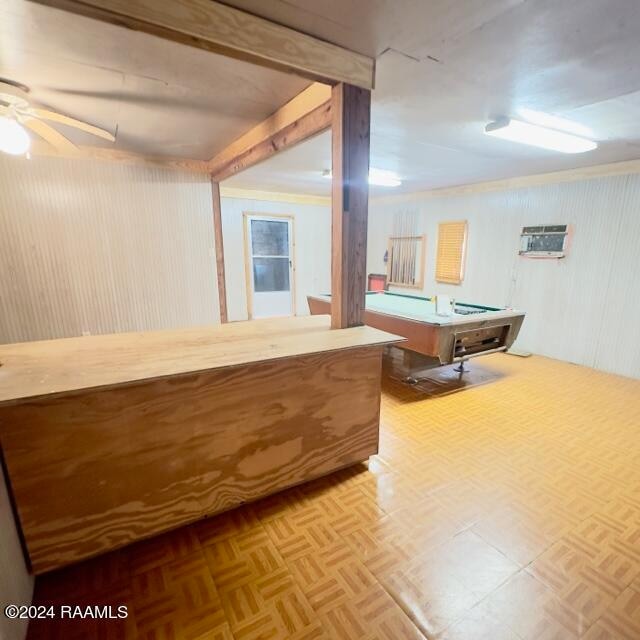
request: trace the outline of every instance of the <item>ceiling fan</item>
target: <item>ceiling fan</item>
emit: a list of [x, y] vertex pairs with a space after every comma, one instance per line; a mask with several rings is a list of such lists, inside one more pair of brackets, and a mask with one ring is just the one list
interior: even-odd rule
[[67, 125], [109, 141], [114, 142], [115, 138], [111, 133], [95, 126], [50, 110], [32, 106], [29, 99], [29, 87], [0, 77], [0, 150], [17, 155], [25, 154], [29, 150], [30, 140], [25, 128], [43, 139], [59, 151], [69, 153], [75, 153], [79, 150], [74, 144], [46, 121]]

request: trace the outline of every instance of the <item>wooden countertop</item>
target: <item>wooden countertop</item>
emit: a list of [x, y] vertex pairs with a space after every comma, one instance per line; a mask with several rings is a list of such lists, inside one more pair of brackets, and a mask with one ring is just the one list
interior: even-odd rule
[[308, 354], [400, 342], [403, 338], [366, 326], [331, 331], [329, 316], [314, 316], [268, 319], [165, 331], [114, 334], [0, 345], [0, 404], [54, 394], [62, 394], [83, 389], [117, 386], [138, 381], [186, 373], [209, 370]]

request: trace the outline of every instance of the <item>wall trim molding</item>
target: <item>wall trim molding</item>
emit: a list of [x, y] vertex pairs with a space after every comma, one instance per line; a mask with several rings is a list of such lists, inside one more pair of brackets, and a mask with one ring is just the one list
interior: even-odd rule
[[371, 202], [397, 202], [422, 198], [426, 199], [467, 195], [490, 192], [503, 191], [570, 182], [583, 181], [600, 178], [636, 174], [640, 173], [640, 159], [635, 159], [553, 172], [529, 175], [498, 180], [454, 186], [394, 195], [371, 197]]
[[[504, 179], [409, 192], [394, 195], [370, 196], [370, 202], [376, 203], [409, 201], [417, 199], [428, 199], [512, 190], [546, 185], [589, 180], [607, 177], [640, 174], [640, 158], [630, 160], [546, 173], [528, 175]], [[111, 161], [160, 167], [190, 172], [209, 176], [208, 161], [161, 156], [147, 156], [139, 153], [105, 147], [80, 146], [77, 154], [63, 154], [44, 144], [34, 144], [32, 151], [33, 157], [42, 156]], [[273, 192], [266, 190], [226, 187], [220, 184], [221, 197], [243, 199], [327, 206], [331, 206], [331, 197], [284, 192]]]
[[185, 158], [165, 156], [152, 156], [110, 147], [78, 146], [77, 151], [73, 153], [60, 152], [44, 142], [34, 141], [31, 150], [32, 157], [50, 157], [81, 160], [88, 159], [159, 167], [201, 174], [209, 178], [209, 171], [207, 161]]
[[[630, 160], [546, 173], [528, 175], [511, 178], [413, 192], [394, 195], [371, 196], [370, 201], [375, 203], [398, 202], [423, 198], [437, 198], [503, 191], [570, 182], [584, 181], [606, 177], [640, 174], [640, 159]], [[221, 186], [221, 196], [232, 198], [331, 206], [331, 196], [321, 196], [226, 187]]]
[[220, 194], [222, 198], [229, 198], [288, 203], [327, 206], [331, 206], [331, 198], [328, 196], [321, 196], [279, 192], [275, 192], [238, 188], [220, 186]]

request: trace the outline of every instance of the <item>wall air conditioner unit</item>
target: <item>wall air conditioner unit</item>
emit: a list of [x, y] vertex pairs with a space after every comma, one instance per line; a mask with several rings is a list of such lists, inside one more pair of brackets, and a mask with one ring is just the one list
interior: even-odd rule
[[523, 227], [520, 238], [520, 246], [519, 255], [526, 257], [537, 258], [561, 258], [565, 257], [568, 245], [569, 231], [569, 225], [544, 225], [542, 226], [531, 226]]

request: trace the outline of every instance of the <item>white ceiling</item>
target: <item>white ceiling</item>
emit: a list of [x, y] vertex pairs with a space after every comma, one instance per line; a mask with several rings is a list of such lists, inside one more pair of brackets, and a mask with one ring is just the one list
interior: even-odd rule
[[[141, 153], [206, 160], [261, 121], [310, 84], [307, 80], [171, 42], [146, 34], [125, 29], [22, 0], [1, 0], [0, 5], [0, 76], [29, 85], [32, 100], [118, 134], [115, 148]], [[92, 136], [68, 128], [63, 132], [77, 144], [109, 145]]]
[[[371, 165], [397, 171], [405, 182], [398, 192], [470, 183], [603, 163], [640, 157], [640, 2], [636, 0], [312, 0], [226, 0], [230, 4], [377, 58], [376, 90], [373, 95]], [[307, 85], [305, 81], [204, 52], [17, 0], [4, 0], [0, 13], [0, 74], [35, 85], [34, 94], [61, 110], [107, 128], [118, 126], [118, 144], [127, 150], [206, 159]], [[557, 154], [488, 137], [482, 133], [487, 122], [499, 116], [518, 116], [522, 108], [560, 115], [587, 127], [600, 145], [596, 151], [578, 155]], [[330, 137], [327, 133], [224, 182], [229, 186], [328, 195], [329, 182], [320, 175], [330, 164]]]
[[[234, 5], [262, 13], [336, 42], [378, 56], [372, 115], [371, 165], [397, 171], [405, 183], [400, 189], [375, 189], [375, 193], [412, 191], [492, 180], [630, 159], [640, 157], [640, 17], [640, 3], [636, 0], [473, 0], [464, 1], [357, 0], [317, 3], [312, 0], [272, 1], [234, 0]], [[483, 132], [486, 123], [500, 116], [518, 116], [522, 108], [558, 115], [583, 125], [599, 143], [598, 150], [578, 155], [565, 155], [488, 137]], [[329, 195], [329, 185], [319, 175], [330, 164], [330, 138], [326, 134], [229, 180], [228, 186], [297, 191]]]

